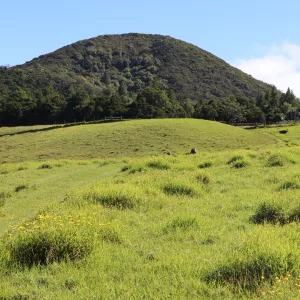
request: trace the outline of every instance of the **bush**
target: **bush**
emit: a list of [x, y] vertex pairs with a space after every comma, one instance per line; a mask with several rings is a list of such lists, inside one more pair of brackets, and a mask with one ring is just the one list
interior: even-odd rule
[[253, 223], [257, 224], [261, 224], [268, 223], [275, 224], [279, 223], [283, 225], [287, 222], [284, 212], [281, 206], [276, 204], [262, 203], [258, 208], [255, 213], [250, 219]]
[[212, 162], [205, 162], [200, 164], [199, 164], [198, 168], [202, 169], [209, 168], [213, 165]]

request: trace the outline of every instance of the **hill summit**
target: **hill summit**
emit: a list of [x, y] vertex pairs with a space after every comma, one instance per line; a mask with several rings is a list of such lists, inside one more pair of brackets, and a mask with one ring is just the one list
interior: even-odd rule
[[246, 107], [255, 106], [257, 97], [267, 92], [272, 87], [257, 80], [228, 64], [219, 58], [191, 44], [168, 36], [130, 33], [119, 35], [104, 35], [71, 44], [49, 54], [40, 56], [25, 64], [9, 68], [2, 67], [0, 71], [0, 124], [20, 124], [70, 121], [77, 120], [87, 120], [109, 115], [127, 115], [131, 117], [173, 117], [192, 116], [195, 111], [194, 104], [202, 104], [198, 108], [198, 117], [223, 120], [224, 118], [215, 106], [210, 103], [210, 108], [203, 109], [203, 105], [211, 101], [217, 101], [235, 97], [242, 99], [238, 104], [245, 104], [245, 98], [247, 103]]

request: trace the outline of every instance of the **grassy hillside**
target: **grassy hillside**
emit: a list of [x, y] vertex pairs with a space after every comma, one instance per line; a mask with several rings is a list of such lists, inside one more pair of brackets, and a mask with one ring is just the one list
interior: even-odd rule
[[[300, 223], [299, 195], [300, 191], [300, 153], [297, 145], [292, 145], [300, 130], [300, 126], [288, 127], [287, 133], [279, 132], [287, 128], [270, 128], [255, 130], [245, 130], [210, 121], [182, 119], [178, 120], [146, 120], [94, 125], [86, 125], [1, 137], [0, 192], [0, 230], [2, 234], [0, 241], [0, 298], [7, 299], [166, 299], [299, 299], [300, 273], [299, 227]], [[185, 155], [194, 145], [202, 151], [196, 155]], [[109, 150], [113, 151], [108, 158], [98, 159]], [[162, 151], [170, 151], [172, 155], [165, 155]], [[49, 153], [39, 157], [37, 153]]]
[[[240, 149], [274, 147], [278, 140], [267, 134], [250, 131], [211, 121], [191, 119], [161, 119], [159, 120], [137, 120], [104, 124], [85, 125], [38, 132], [19, 134], [11, 136], [0, 136], [0, 161], [5, 162], [32, 160], [65, 159], [110, 158], [149, 156], [163, 154], [168, 151], [173, 155], [189, 153], [194, 146], [201, 151], [216, 151], [241, 148]], [[0, 131], [7, 133], [8, 129], [1, 129]]]
[[[0, 175], [6, 195], [1, 208], [2, 229], [7, 228], [0, 243], [1, 283], [1, 296], [10, 298], [19, 297], [52, 299], [56, 297], [63, 299], [101, 298], [110, 299], [119, 298], [126, 299], [139, 298], [156, 299], [160, 297], [176, 299], [236, 299], [240, 297], [251, 299], [262, 297], [268, 299], [298, 299], [300, 279], [299, 244], [299, 152], [293, 148], [283, 151], [236, 151], [200, 154], [195, 156], [144, 158], [107, 162], [73, 162], [57, 161], [47, 162], [48, 168], [37, 163], [1, 165], [7, 168], [7, 173]], [[27, 187], [16, 192], [21, 183]], [[8, 227], [9, 220], [13, 225]]]

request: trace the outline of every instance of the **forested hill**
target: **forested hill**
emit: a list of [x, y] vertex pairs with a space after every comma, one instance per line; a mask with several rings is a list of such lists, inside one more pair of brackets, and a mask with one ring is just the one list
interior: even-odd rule
[[[193, 116], [226, 121], [246, 121], [261, 120], [281, 112], [280, 106], [289, 101], [292, 108], [298, 105], [294, 100], [287, 100], [275, 89], [278, 109], [271, 105], [267, 93], [271, 94], [271, 86], [257, 80], [237, 69], [215, 56], [193, 45], [167, 36], [143, 34], [124, 34], [122, 35], [105, 35], [75, 43], [21, 65], [10, 68], [0, 67], [0, 125], [31, 124], [54, 122], [90, 120], [110, 115], [120, 115], [132, 117], [178, 117]], [[233, 108], [231, 114], [227, 107]]]

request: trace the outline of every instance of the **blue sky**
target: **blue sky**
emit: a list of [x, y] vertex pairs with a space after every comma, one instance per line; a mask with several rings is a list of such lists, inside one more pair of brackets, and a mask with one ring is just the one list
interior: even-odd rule
[[68, 44], [84, 39], [104, 34], [124, 33], [133, 32], [162, 34], [178, 38], [196, 45], [220, 57], [231, 64], [262, 80], [272, 83], [284, 91], [289, 85], [299, 97], [300, 95], [300, 51], [300, 20], [299, 16], [300, 8], [300, 0], [200, 0], [182, 1], [156, 0], [148, 1], [126, 0], [104, 1], [88, 0], [82, 1], [56, 0], [48, 1], [26, 0], [3, 0], [0, 4], [0, 36], [1, 40], [0, 53], [0, 65], [12, 65], [21, 64], [43, 54], [48, 53]]

